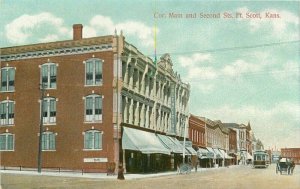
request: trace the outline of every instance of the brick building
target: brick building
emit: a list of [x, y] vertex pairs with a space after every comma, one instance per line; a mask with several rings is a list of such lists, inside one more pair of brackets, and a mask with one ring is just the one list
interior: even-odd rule
[[300, 164], [300, 148], [281, 148], [281, 157], [283, 157], [290, 158], [294, 160], [295, 164]]
[[229, 128], [229, 150], [228, 154], [232, 157], [233, 157], [235, 158], [231, 160], [232, 165], [233, 164], [237, 164], [237, 142], [236, 131], [233, 129]]
[[192, 114], [190, 114], [189, 121], [189, 138], [192, 143], [193, 148], [198, 152], [197, 155], [198, 157], [197, 162], [198, 162], [200, 166], [204, 167], [207, 162], [207, 158], [206, 141], [205, 126], [205, 122], [198, 117]]
[[229, 148], [229, 144], [228, 129], [224, 127], [222, 122], [220, 121], [213, 121], [207, 118], [203, 117], [198, 118], [205, 122], [206, 143], [206, 147], [208, 151], [210, 162], [209, 162], [211, 167], [214, 164], [219, 166], [223, 166], [228, 163], [226, 163], [226, 159], [231, 159], [231, 157], [227, 155]]
[[231, 123], [223, 123], [224, 126], [233, 130], [236, 131], [237, 149], [237, 160], [239, 164], [246, 164], [251, 162], [253, 158], [252, 155], [252, 140], [251, 136], [252, 134], [253, 136], [251, 127], [249, 122], [247, 125], [243, 124]]
[[[40, 119], [43, 123], [42, 146], [42, 167], [69, 169], [103, 172], [107, 171], [107, 163], [111, 162], [118, 165], [121, 161], [128, 170], [138, 166], [137, 155], [147, 160], [142, 162], [151, 168], [162, 161], [162, 155], [169, 162], [174, 161], [174, 149], [160, 141], [156, 134], [161, 134], [163, 138], [173, 139], [174, 148], [180, 147], [177, 139], [183, 138], [183, 129], [188, 121], [188, 115], [189, 85], [182, 83], [179, 76], [173, 72], [171, 58], [167, 55], [161, 58], [156, 68], [151, 59], [143, 55], [133, 46], [126, 42], [122, 34], [82, 39], [82, 25], [78, 24], [73, 26], [73, 40], [1, 48], [1, 55], [0, 140], [1, 166], [20, 166], [33, 168], [37, 167]], [[131, 141], [142, 139], [136, 136], [151, 136], [158, 148], [151, 152], [140, 149], [132, 149]], [[45, 88], [43, 103], [41, 99], [41, 88]]]
[[205, 122], [198, 118], [198, 117], [191, 114], [189, 118], [189, 138], [192, 142], [194, 148], [195, 147], [196, 149], [200, 147], [203, 148], [207, 147], [206, 146], [205, 131]]

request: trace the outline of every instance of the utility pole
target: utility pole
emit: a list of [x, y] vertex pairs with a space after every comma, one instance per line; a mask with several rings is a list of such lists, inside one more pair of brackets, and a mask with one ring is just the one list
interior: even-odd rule
[[119, 113], [120, 115], [119, 108], [119, 57], [119, 37], [117, 34], [117, 30], [115, 29], [116, 47], [116, 67], [117, 67], [116, 74], [116, 97], [117, 95], [116, 102], [117, 109], [116, 112], [116, 129], [115, 144], [115, 159], [116, 167], [115, 172], [117, 173], [119, 169], [120, 158], [119, 155], [120, 153], [119, 128], [120, 130], [119, 125], [120, 125], [119, 120]]
[[44, 96], [45, 90], [43, 82], [42, 84], [40, 84], [41, 100], [41, 106], [40, 117], [39, 134], [39, 141], [38, 162], [38, 173], [41, 173], [42, 161], [42, 142], [43, 126], [43, 116], [44, 102], [43, 104], [44, 98]]
[[187, 130], [186, 132], [187, 126], [187, 125], [185, 122], [184, 129], [184, 134], [183, 138], [184, 136], [183, 141], [183, 165], [185, 162], [185, 157], [186, 153], [185, 155], [186, 140], [186, 134]]

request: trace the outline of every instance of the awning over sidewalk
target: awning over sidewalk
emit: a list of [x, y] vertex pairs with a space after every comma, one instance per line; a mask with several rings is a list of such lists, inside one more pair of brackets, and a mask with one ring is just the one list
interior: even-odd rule
[[219, 149], [219, 150], [222, 154], [222, 158], [229, 159], [233, 159], [233, 157], [229, 156], [223, 149]]
[[187, 147], [185, 148], [189, 151], [190, 155], [197, 155], [197, 152], [191, 147]]
[[156, 153], [167, 154], [169, 155], [171, 151], [162, 144], [162, 143], [157, 136], [153, 133], [148, 132], [135, 129], [126, 127], [123, 127], [122, 146], [123, 149], [130, 150], [139, 151], [145, 154], [151, 154]]
[[181, 142], [176, 143], [175, 140], [178, 140], [174, 138], [169, 136], [158, 134], [157, 135], [157, 136], [166, 147], [173, 153], [183, 153], [183, 146], [179, 143]]
[[200, 147], [197, 152], [199, 158], [202, 159], [208, 159], [208, 155], [207, 157], [208, 153], [208, 150], [204, 148], [202, 148]]
[[[181, 153], [183, 153], [183, 146], [180, 141], [175, 138], [172, 137], [169, 139], [173, 140], [174, 143], [178, 146], [179, 146], [179, 147], [181, 150], [180, 154]], [[190, 154], [185, 147], [185, 153], [186, 155]]]
[[214, 151], [211, 147], [206, 147], [207, 151], [208, 149], [207, 157], [213, 159], [216, 157], [216, 153]]
[[217, 160], [218, 159], [223, 159], [222, 153], [218, 150], [220, 149], [214, 148], [213, 149], [216, 155]]

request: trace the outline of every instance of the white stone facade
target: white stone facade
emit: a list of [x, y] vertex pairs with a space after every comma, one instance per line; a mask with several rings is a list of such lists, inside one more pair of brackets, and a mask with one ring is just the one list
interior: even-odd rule
[[[172, 68], [173, 64], [168, 54], [163, 55], [157, 63], [157, 65], [149, 58], [140, 53], [135, 47], [125, 42], [124, 49], [121, 60], [122, 64], [121, 79], [122, 83], [121, 94], [121, 113], [122, 119], [121, 123], [139, 127], [156, 131], [163, 133], [182, 137], [184, 134], [184, 128], [188, 126], [189, 109], [188, 104], [190, 93], [190, 86], [182, 82], [179, 75], [174, 72]], [[176, 118], [172, 126], [172, 110], [173, 110]], [[174, 94], [175, 100], [175, 104], [172, 109], [172, 93]]]

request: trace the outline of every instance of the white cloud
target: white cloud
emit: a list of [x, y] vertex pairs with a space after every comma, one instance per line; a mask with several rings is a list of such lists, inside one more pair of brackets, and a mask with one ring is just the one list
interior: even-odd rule
[[[125, 35], [128, 35], [133, 36], [138, 38], [142, 45], [147, 47], [152, 46], [153, 46], [154, 42], [154, 38], [153, 36], [154, 32], [152, 28], [148, 26], [141, 22], [133, 21], [127, 21], [119, 23], [114, 23], [112, 19], [109, 17], [101, 15], [95, 15], [90, 21], [90, 25], [84, 27], [84, 31], [83, 33], [85, 37], [93, 37], [100, 34], [101, 35], [108, 35], [114, 34], [115, 29], [117, 29], [119, 33], [121, 29]], [[159, 30], [156, 31], [159, 32]]]
[[212, 61], [212, 57], [211, 54], [204, 54], [200, 53], [196, 53], [194, 54], [190, 57], [184, 56], [180, 56], [179, 59], [178, 59], [182, 67], [192, 67], [198, 64], [200, 64]]
[[253, 72], [257, 72], [262, 70], [263, 66], [263, 64], [252, 64], [240, 59], [238, 60], [237, 60], [230, 65], [225, 66], [222, 70], [222, 73], [227, 76], [234, 77], [240, 76], [241, 75], [245, 73]]
[[216, 79], [218, 75], [217, 74], [216, 70], [212, 67], [193, 67], [195, 68], [190, 68], [188, 69], [187, 78], [189, 81], [198, 80], [211, 80]]
[[[246, 15], [246, 13], [257, 13], [257, 11], [252, 11], [250, 10], [246, 7], [242, 7], [237, 9], [237, 12], [243, 13], [244, 17], [244, 19], [239, 19], [240, 21], [244, 21], [248, 23], [249, 23], [251, 33], [252, 32], [256, 32], [260, 30], [261, 29], [266, 28], [270, 30], [269, 33], [275, 37], [280, 38], [285, 34], [288, 34], [290, 40], [295, 40], [299, 39], [299, 17], [296, 15], [288, 11], [284, 10], [270, 9], [265, 9], [258, 12], [261, 14], [261, 19], [245, 19]], [[266, 15], [267, 13], [276, 14], [278, 14], [280, 18], [267, 18]]]
[[300, 105], [295, 103], [287, 102], [282, 102], [269, 109], [256, 106], [250, 106], [234, 107], [226, 105], [219, 107], [198, 111], [196, 115], [203, 116], [207, 117], [214, 120], [220, 120], [226, 123], [227, 122], [243, 123], [247, 124], [249, 120], [256, 137], [260, 139], [264, 142], [266, 149], [268, 146], [273, 147], [276, 145], [278, 147], [299, 147], [300, 142], [300, 138], [298, 137], [300, 133], [300, 128], [299, 124], [300, 120]]
[[299, 65], [298, 63], [291, 61], [290, 62], [286, 62], [286, 63], [282, 65], [282, 67], [275, 69], [272, 70], [271, 74], [273, 78], [279, 82], [290, 83], [298, 83], [299, 81], [300, 74], [299, 71], [300, 70]]
[[[9, 42], [15, 44], [21, 44], [28, 43], [31, 39], [33, 43], [35, 39], [41, 42], [46, 42], [53, 41], [61, 39], [65, 39], [66, 37], [71, 38], [72, 34], [72, 28], [65, 27], [63, 19], [55, 16], [47, 12], [43, 12], [43, 13], [32, 15], [25, 14], [17, 18], [10, 23], [6, 25], [5, 30], [5, 34]], [[148, 47], [153, 46], [154, 42], [154, 38], [153, 36], [154, 32], [151, 27], [148, 26], [141, 22], [133, 21], [131, 20], [123, 22], [118, 23], [114, 23], [112, 19], [109, 17], [101, 15], [97, 15], [90, 19], [89, 24], [83, 27], [83, 37], [95, 37], [99, 35], [113, 35], [116, 28], [119, 33], [121, 29], [125, 36], [132, 36], [138, 39], [141, 45]], [[159, 31], [157, 28], [157, 34]]]
[[44, 42], [57, 41], [59, 39], [58, 35], [53, 34], [49, 34], [51, 35], [48, 35], [43, 38], [39, 39], [40, 42]]
[[205, 94], [212, 92], [214, 89], [214, 85], [206, 82], [201, 82], [204, 80], [212, 80], [217, 78], [218, 77], [217, 72], [213, 67], [209, 66], [203, 66], [203, 64], [207, 64], [213, 60], [213, 58], [211, 54], [209, 54], [196, 53], [190, 56], [182, 56], [178, 57], [178, 61], [181, 66], [185, 69], [187, 73], [185, 79], [188, 82], [192, 83], [193, 87]]
[[[40, 36], [40, 41], [45, 42], [51, 40], [57, 40], [60, 36], [64, 36], [69, 34], [69, 30], [63, 26], [63, 19], [57, 17], [47, 12], [43, 12], [43, 13], [32, 15], [25, 14], [17, 18], [10, 23], [5, 26], [5, 33], [8, 41], [14, 44], [20, 44], [28, 42], [31, 37]], [[49, 32], [45, 35], [42, 31], [46, 31], [45, 30]], [[54, 33], [48, 33], [52, 31]], [[50, 28], [50, 30], [46, 30]]]

